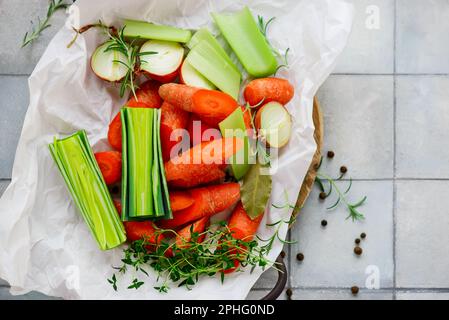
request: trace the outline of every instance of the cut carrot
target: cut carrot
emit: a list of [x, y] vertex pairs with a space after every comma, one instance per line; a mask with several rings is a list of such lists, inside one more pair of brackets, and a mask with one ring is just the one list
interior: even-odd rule
[[182, 130], [186, 130], [188, 125], [189, 119], [189, 114], [185, 111], [181, 109], [175, 107], [167, 102], [164, 101], [161, 110], [161, 127], [160, 131], [162, 148], [163, 157], [164, 161], [168, 161], [171, 157], [171, 153], [177, 151], [173, 149], [178, 143], [182, 141], [183, 135]]
[[192, 197], [189, 192], [186, 192], [179, 191], [175, 192], [170, 192], [169, 196], [170, 198], [170, 203], [172, 211], [176, 212], [185, 209], [189, 207], [194, 204], [194, 200]]
[[[185, 247], [185, 243], [191, 241], [192, 239], [192, 233], [197, 233], [199, 234], [204, 232], [206, 228], [209, 223], [210, 219], [209, 217], [205, 217], [201, 219], [189, 225], [188, 225], [177, 232], [178, 234], [176, 238], [176, 243], [178, 248], [181, 248]], [[197, 242], [200, 243], [204, 241], [205, 235], [206, 234], [202, 234], [202, 235], [198, 237]]]
[[225, 177], [225, 173], [221, 170], [226, 163], [226, 160], [234, 155], [244, 147], [243, 140], [238, 138], [226, 138], [200, 144], [195, 146], [176, 157], [165, 163], [165, 171], [168, 184], [172, 186], [183, 187], [190, 187], [212, 182]]
[[243, 116], [245, 125], [248, 131], [249, 130], [253, 130], [252, 121], [252, 117], [251, 110], [244, 108], [246, 107], [241, 107], [241, 108], [243, 112]]
[[125, 106], [131, 107], [144, 108], [160, 108], [162, 104], [162, 99], [159, 95], [159, 89], [160, 85], [158, 82], [150, 80], [145, 82], [146, 83], [141, 84], [138, 90], [136, 90], [136, 98], [132, 94], [130, 99]]
[[200, 116], [201, 119], [210, 125], [214, 127], [218, 127], [218, 124], [229, 116], [238, 106], [237, 101], [227, 94], [219, 91], [211, 90], [203, 90], [198, 91], [194, 94], [192, 99], [193, 103], [193, 112]]
[[275, 101], [285, 105], [290, 102], [294, 95], [294, 88], [287, 80], [278, 78], [263, 78], [261, 79], [257, 79], [250, 82], [245, 89], [244, 94], [245, 100], [252, 106], [258, 105], [263, 102], [264, 103]]
[[109, 126], [108, 137], [109, 144], [116, 150], [121, 152], [122, 150], [122, 128], [121, 117], [120, 112], [119, 112], [112, 121]]
[[162, 99], [172, 105], [185, 111], [192, 112], [193, 108], [193, 104], [192, 99], [193, 95], [200, 89], [181, 84], [170, 83], [162, 85], [159, 89], [159, 94]]
[[221, 138], [221, 134], [219, 130], [210, 126], [206, 123], [201, 120], [200, 117], [195, 114], [192, 114], [189, 123], [188, 130], [191, 143], [191, 146], [194, 146], [200, 143], [212, 141], [218, 139], [216, 138]]
[[228, 226], [232, 233], [233, 238], [240, 240], [247, 241], [251, 241], [256, 233], [261, 222], [263, 217], [263, 214], [259, 216], [253, 220], [249, 217], [244, 208], [241, 202], [239, 202], [233, 212], [229, 220]]
[[197, 220], [214, 215], [223, 211], [235, 204], [240, 198], [240, 187], [238, 183], [227, 183], [229, 184], [224, 184], [194, 189], [189, 191], [194, 201], [193, 205], [186, 209], [173, 213], [173, 220], [164, 220], [159, 223], [160, 227], [167, 229], [172, 229], [180, 227]]
[[111, 185], [116, 183], [120, 181], [122, 172], [122, 156], [120, 152], [114, 151], [104, 152], [96, 153], [95, 156], [96, 159], [104, 179], [107, 185]]

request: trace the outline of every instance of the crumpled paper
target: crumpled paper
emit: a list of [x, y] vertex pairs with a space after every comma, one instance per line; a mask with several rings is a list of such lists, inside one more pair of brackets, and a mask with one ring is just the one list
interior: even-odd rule
[[[289, 69], [283, 69], [279, 75], [287, 78], [296, 86], [296, 96], [288, 107], [294, 119], [294, 134], [288, 146], [281, 151], [273, 179], [272, 203], [287, 204], [286, 193], [290, 203], [294, 203], [316, 148], [313, 136], [312, 108], [314, 95], [333, 68], [336, 59], [345, 46], [352, 24], [353, 6], [342, 0], [252, 0], [244, 1], [190, 0], [95, 0], [79, 0], [70, 8], [68, 22], [53, 39], [29, 79], [30, 101], [16, 155], [11, 184], [0, 200], [0, 277], [10, 282], [12, 294], [23, 294], [33, 290], [67, 299], [244, 299], [263, 271], [258, 268], [253, 272], [236, 273], [228, 276], [223, 284], [216, 278], [205, 277], [190, 291], [172, 285], [168, 294], [161, 294], [154, 290], [155, 274], [151, 273], [144, 286], [137, 290], [126, 289], [132, 277], [119, 278], [119, 291], [115, 292], [106, 280], [113, 274], [112, 265], [119, 265], [122, 250], [100, 251], [73, 203], [62, 178], [51, 158], [48, 147], [54, 136], [63, 136], [85, 128], [95, 151], [108, 150], [106, 137], [109, 123], [125, 100], [118, 98], [118, 88], [97, 79], [89, 67], [90, 55], [103, 38], [99, 32], [92, 30], [79, 37], [70, 49], [65, 48], [74, 35], [71, 26], [78, 27], [101, 20], [107, 24], [119, 24], [121, 18], [131, 18], [195, 29], [208, 24], [215, 31], [209, 12], [234, 11], [248, 5], [255, 15], [259, 14], [266, 18], [277, 17], [269, 30], [269, 37], [274, 47], [284, 50], [289, 48]], [[288, 221], [291, 215], [291, 209], [277, 209], [270, 207], [257, 234], [262, 238], [269, 238], [275, 229], [265, 225], [282, 219]], [[277, 241], [268, 257], [274, 261], [284, 246]], [[279, 233], [281, 238], [286, 238], [287, 224], [283, 224]]]

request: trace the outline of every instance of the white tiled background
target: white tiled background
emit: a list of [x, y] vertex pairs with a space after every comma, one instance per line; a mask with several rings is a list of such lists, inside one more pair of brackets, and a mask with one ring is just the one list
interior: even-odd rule
[[[318, 190], [313, 192], [290, 235], [298, 243], [286, 248], [289, 273], [288, 288], [292, 289], [294, 299], [449, 299], [449, 156], [449, 18], [449, 0], [349, 0], [355, 4], [356, 17], [350, 41], [335, 70], [320, 90], [319, 95], [325, 117], [325, 151], [334, 150], [337, 156], [323, 165], [322, 171], [336, 176], [341, 165], [346, 165], [355, 181], [351, 193], [351, 201], [367, 195], [369, 200], [361, 210], [367, 217], [361, 224], [345, 220], [347, 213], [343, 207], [328, 213], [325, 209], [326, 205], [318, 201]], [[21, 37], [29, 26], [29, 21], [45, 13], [47, 0], [0, 0], [0, 83], [0, 195], [9, 182], [14, 152], [28, 103], [27, 78], [57, 27], [63, 23], [64, 15], [58, 14], [51, 28], [39, 42], [27, 49], [19, 49]], [[273, 286], [276, 280], [276, 272], [269, 270], [256, 285], [249, 297], [256, 299], [263, 297]], [[368, 266], [378, 269], [380, 289], [372, 290], [365, 288]], [[362, 231], [368, 235], [362, 242], [363, 254], [360, 258], [353, 254], [354, 240]], [[11, 298], [6, 283], [0, 280], [0, 299]], [[349, 288], [356, 285], [362, 289], [357, 297], [351, 296]], [[43, 295], [32, 293], [20, 299], [40, 299]], [[379, 14], [379, 28], [373, 28], [373, 16]], [[304, 262], [298, 262], [295, 255], [300, 252], [305, 255]], [[323, 218], [329, 222], [325, 229], [319, 224]], [[285, 293], [279, 298], [286, 299]]]

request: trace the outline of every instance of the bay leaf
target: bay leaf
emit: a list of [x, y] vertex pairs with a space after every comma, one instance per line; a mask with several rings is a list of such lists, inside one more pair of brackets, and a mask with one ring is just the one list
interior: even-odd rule
[[262, 170], [266, 172], [265, 167], [259, 163], [252, 165], [249, 171], [243, 179], [243, 183], [241, 189], [241, 197], [242, 203], [246, 211], [249, 216], [253, 220], [259, 216], [264, 213], [269, 199], [271, 194], [272, 186], [272, 177], [269, 175], [262, 174]]

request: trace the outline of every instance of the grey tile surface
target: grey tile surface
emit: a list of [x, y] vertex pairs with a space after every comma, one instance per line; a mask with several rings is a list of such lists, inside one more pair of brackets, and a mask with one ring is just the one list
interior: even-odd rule
[[[300, 252], [304, 254], [305, 258], [303, 262], [292, 259], [291, 268], [292, 286], [296, 288], [313, 287], [340, 287], [349, 288], [355, 285], [361, 288], [365, 287], [366, 282], [374, 276], [379, 280], [380, 288], [391, 288], [393, 284], [393, 183], [389, 181], [356, 181], [353, 186], [347, 199], [352, 202], [356, 202], [364, 196], [368, 196], [367, 203], [358, 210], [365, 214], [366, 220], [359, 222], [354, 222], [345, 219], [349, 213], [343, 205], [335, 210], [327, 212], [325, 208], [333, 204], [336, 199], [329, 199], [325, 204], [319, 201], [317, 188], [312, 192], [311, 197], [300, 215], [291, 234], [292, 240], [298, 240], [296, 244], [291, 247], [293, 257]], [[363, 253], [360, 257], [355, 255], [353, 251], [355, 246], [354, 240], [363, 232], [367, 233], [367, 238], [361, 242]], [[339, 183], [340, 190], [345, 190], [347, 183]], [[324, 228], [320, 225], [324, 218], [329, 224]]]
[[449, 202], [447, 195], [449, 191], [449, 181], [399, 181], [397, 185], [397, 225], [396, 244], [397, 286], [407, 288], [449, 288], [449, 245], [449, 216], [448, 212]]
[[394, 35], [394, 0], [349, 0], [354, 4], [355, 12], [355, 18], [351, 35], [347, 47], [337, 62], [336, 68], [334, 72], [339, 73], [393, 73], [394, 65], [394, 53], [393, 49]]
[[36, 292], [31, 292], [25, 295], [15, 296], [11, 295], [9, 292], [9, 288], [7, 287], [0, 287], [0, 300], [46, 300], [50, 299], [46, 296], [40, 293]]
[[24, 116], [27, 109], [29, 100], [27, 80], [27, 76], [0, 76], [0, 108], [1, 112], [0, 123], [0, 179], [7, 179], [11, 178], [11, 171], [18, 140], [20, 136]]
[[322, 170], [336, 177], [342, 164], [349, 168], [349, 175], [354, 179], [393, 178], [393, 172], [393, 76], [335, 75], [330, 77], [320, 89], [318, 95], [323, 110], [325, 126], [324, 151], [333, 150], [337, 156], [331, 161], [323, 163]]
[[396, 53], [397, 69], [398, 73], [449, 73], [449, 42], [447, 41], [447, 31], [449, 28], [449, 2], [446, 0], [431, 0], [427, 1], [417, 0], [397, 0], [397, 49]]
[[48, 1], [36, 0], [0, 0], [0, 19], [2, 27], [0, 29], [0, 40], [2, 44], [0, 47], [0, 74], [29, 74], [31, 73], [50, 40], [56, 32], [63, 24], [65, 20], [65, 15], [63, 11], [56, 13], [51, 21], [52, 27], [44, 31], [40, 40], [21, 50], [21, 45], [24, 34], [32, 28], [31, 21], [36, 21], [38, 16], [44, 18], [47, 11]]
[[449, 149], [444, 147], [444, 143], [449, 140], [449, 77], [443, 76], [400, 76], [397, 80], [397, 177], [402, 178], [449, 178]]
[[428, 292], [416, 291], [406, 291], [404, 292], [397, 292], [396, 296], [397, 300], [445, 300], [449, 300], [449, 292], [444, 292], [432, 291]]
[[297, 289], [293, 291], [292, 300], [390, 300], [393, 298], [393, 294], [392, 290], [370, 290], [364, 289], [360, 290], [356, 296], [352, 294], [349, 288], [347, 289]]

